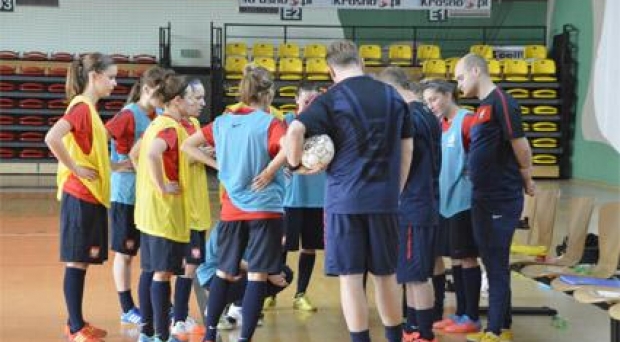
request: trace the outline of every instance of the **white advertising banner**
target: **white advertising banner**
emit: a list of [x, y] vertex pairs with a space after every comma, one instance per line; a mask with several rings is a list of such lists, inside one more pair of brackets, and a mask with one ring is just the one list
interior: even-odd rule
[[239, 6], [248, 7], [296, 7], [315, 8], [326, 7], [342, 9], [378, 9], [395, 10], [399, 9], [418, 10], [448, 9], [453, 10], [482, 10], [480, 9], [490, 10], [492, 0], [239, 0]]

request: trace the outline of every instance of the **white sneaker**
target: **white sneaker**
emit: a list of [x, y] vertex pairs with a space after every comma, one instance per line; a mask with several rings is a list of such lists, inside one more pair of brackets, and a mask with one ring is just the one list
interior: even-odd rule
[[237, 324], [240, 326], [242, 323], [242, 307], [231, 304], [226, 315], [227, 316], [237, 321]]
[[170, 331], [171, 335], [180, 336], [184, 336], [189, 334], [191, 330], [187, 330], [186, 323], [182, 321], [178, 321], [172, 326]]
[[230, 320], [228, 316], [222, 316], [219, 321], [217, 327], [218, 330], [226, 331], [227, 330], [232, 330], [236, 328], [237, 327], [237, 323], [235, 320], [231, 319]]

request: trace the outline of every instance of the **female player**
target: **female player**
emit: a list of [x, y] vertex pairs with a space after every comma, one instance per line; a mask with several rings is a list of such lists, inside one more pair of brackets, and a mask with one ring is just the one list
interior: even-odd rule
[[165, 74], [165, 70], [157, 66], [147, 70], [131, 89], [126, 106], [106, 123], [106, 128], [111, 138], [111, 158], [112, 166], [111, 189], [111, 203], [110, 214], [112, 233], [111, 249], [115, 252], [113, 274], [122, 310], [121, 317], [121, 323], [140, 324], [140, 312], [135, 305], [131, 292], [131, 263], [140, 246], [140, 234], [134, 222], [135, 186], [135, 171], [129, 157], [129, 153], [135, 142], [139, 140], [150, 123], [155, 116], [155, 107], [161, 107], [160, 100], [155, 94]]
[[58, 190], [58, 198], [61, 202], [60, 227], [60, 260], [66, 264], [63, 288], [69, 319], [65, 331], [70, 341], [83, 342], [97, 342], [106, 336], [107, 332], [85, 322], [82, 313], [82, 304], [86, 272], [90, 264], [101, 264], [107, 259], [108, 239], [108, 228], [107, 209], [110, 205], [110, 160], [108, 150], [106, 130], [95, 105], [101, 98], [109, 96], [116, 85], [117, 68], [109, 56], [92, 52], [72, 62], [68, 71], [66, 83], [66, 95], [70, 102], [64, 115], [47, 133], [45, 141], [51, 151], [59, 161], [57, 178]]

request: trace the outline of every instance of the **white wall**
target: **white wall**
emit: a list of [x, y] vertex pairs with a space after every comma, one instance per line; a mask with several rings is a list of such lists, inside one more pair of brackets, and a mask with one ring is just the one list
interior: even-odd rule
[[[99, 51], [106, 53], [118, 53], [131, 54], [146, 53], [158, 56], [158, 28], [172, 22], [172, 57], [173, 65], [184, 66], [209, 66], [210, 46], [210, 25], [212, 21], [217, 25], [229, 23], [297, 24], [310, 25], [339, 25], [337, 10], [331, 9], [304, 9], [302, 22], [282, 22], [279, 15], [265, 14], [239, 14], [237, 0], [107, 0], [103, 1], [85, 0], [61, 0], [59, 8], [20, 6], [11, 13], [0, 13], [0, 50], [28, 51], [35, 50], [47, 52], [58, 51], [78, 52]], [[201, 51], [201, 58], [197, 59], [180, 58], [180, 49], [197, 49]], [[335, 36], [342, 37], [342, 30], [331, 30], [329, 37]], [[261, 34], [255, 30], [246, 33], [254, 35]], [[275, 31], [267, 30], [270, 35]]]

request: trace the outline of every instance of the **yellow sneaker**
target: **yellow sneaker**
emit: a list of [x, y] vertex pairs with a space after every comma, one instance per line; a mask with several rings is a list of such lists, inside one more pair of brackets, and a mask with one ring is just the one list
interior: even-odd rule
[[307, 297], [304, 293], [299, 293], [294, 299], [293, 304], [293, 308], [297, 310], [308, 311], [317, 311], [317, 308], [311, 304], [311, 303]]
[[274, 296], [270, 296], [272, 297], [267, 297], [264, 299], [263, 310], [270, 309], [274, 308], [276, 305], [276, 297]]
[[503, 329], [499, 337], [493, 333], [487, 332], [480, 332], [466, 335], [466, 340], [469, 342], [513, 342], [513, 334], [511, 330], [507, 329]]

